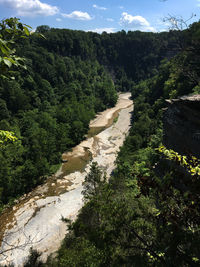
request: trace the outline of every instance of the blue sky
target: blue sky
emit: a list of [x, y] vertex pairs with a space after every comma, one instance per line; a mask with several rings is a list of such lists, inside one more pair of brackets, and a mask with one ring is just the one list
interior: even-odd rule
[[101, 33], [102, 31], [113, 32], [119, 31], [123, 29], [127, 31], [130, 30], [153, 31], [162, 31], [168, 29], [168, 24], [163, 22], [163, 18], [169, 15], [180, 16], [187, 20], [192, 14], [197, 14], [191, 21], [191, 22], [200, 20], [200, 0], [56, 0], [0, 0], [0, 19], [2, 19], [14, 16], [20, 18], [22, 22], [30, 25], [34, 29], [40, 25], [49, 25], [49, 27], [74, 29], [88, 31], [95, 31]]

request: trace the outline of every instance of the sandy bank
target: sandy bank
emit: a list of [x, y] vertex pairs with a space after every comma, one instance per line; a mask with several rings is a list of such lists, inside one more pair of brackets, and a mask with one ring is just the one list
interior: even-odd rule
[[130, 93], [125, 93], [120, 95], [117, 103], [115, 107], [108, 109], [98, 114], [97, 115], [95, 119], [90, 122], [90, 127], [105, 127], [108, 123], [109, 121], [112, 117], [115, 112], [120, 110], [121, 109], [127, 108], [128, 106], [132, 105], [133, 102], [130, 99]]

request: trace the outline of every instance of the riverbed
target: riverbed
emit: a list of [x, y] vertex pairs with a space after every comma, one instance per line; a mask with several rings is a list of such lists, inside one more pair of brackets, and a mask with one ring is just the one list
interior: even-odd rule
[[92, 161], [96, 161], [101, 168], [106, 171], [108, 179], [115, 166], [115, 160], [120, 147], [123, 143], [130, 128], [130, 124], [131, 114], [133, 110], [133, 103], [130, 99], [130, 93], [119, 94], [119, 100], [115, 107], [108, 109], [97, 115], [95, 119], [90, 122], [90, 131], [86, 139], [77, 146], [73, 148], [71, 152], [64, 153], [62, 156], [64, 162], [58, 172], [47, 180], [47, 182], [21, 198], [12, 208], [8, 210], [0, 217], [1, 231], [0, 240], [1, 238], [1, 250], [6, 252], [0, 255], [0, 265], [9, 264], [14, 264], [14, 266], [22, 266], [28, 256], [31, 247], [42, 253], [41, 260], [46, 260], [47, 256], [56, 251], [59, 247], [66, 233], [66, 225], [61, 219], [62, 217], [74, 220], [83, 204], [82, 193], [83, 188], [82, 183], [89, 170]]

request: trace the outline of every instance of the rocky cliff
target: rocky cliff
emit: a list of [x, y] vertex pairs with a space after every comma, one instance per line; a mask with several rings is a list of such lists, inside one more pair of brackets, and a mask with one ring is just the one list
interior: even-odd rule
[[186, 155], [191, 154], [199, 158], [200, 158], [200, 94], [196, 95], [190, 96], [185, 96], [178, 99], [167, 100], [168, 107], [165, 109], [163, 121], [164, 125], [164, 138], [163, 142], [166, 147], [174, 150], [182, 154]]

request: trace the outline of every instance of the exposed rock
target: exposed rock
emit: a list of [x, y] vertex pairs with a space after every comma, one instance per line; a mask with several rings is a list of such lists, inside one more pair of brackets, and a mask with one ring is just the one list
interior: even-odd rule
[[165, 146], [174, 150], [183, 155], [191, 154], [199, 158], [200, 158], [200, 94], [196, 95], [190, 96], [184, 96], [177, 99], [167, 100], [168, 108], [164, 112], [164, 116], [163, 120], [164, 126], [164, 137], [163, 141]]

